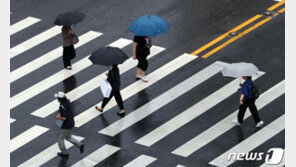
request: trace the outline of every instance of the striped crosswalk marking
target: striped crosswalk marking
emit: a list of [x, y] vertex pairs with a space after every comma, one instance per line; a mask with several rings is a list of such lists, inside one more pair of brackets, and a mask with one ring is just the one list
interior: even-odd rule
[[83, 159], [71, 166], [74, 167], [87, 167], [94, 166], [100, 162], [107, 158], [118, 151], [121, 148], [106, 144], [100, 148]]
[[30, 16], [10, 26], [10, 35], [12, 35], [32, 25], [42, 20], [40, 20], [40, 19], [32, 17], [30, 17]]
[[215, 62], [209, 66], [177, 85], [172, 88], [154, 99], [141, 107], [132, 112], [123, 118], [117, 121], [100, 131], [98, 132], [109, 136], [114, 136], [119, 133], [148, 116], [177, 98], [181, 96], [188, 91], [202, 83], [222, 70], [222, 68], [227, 64], [225, 63], [221, 63]]
[[[209, 143], [215, 139], [235, 126], [232, 122], [232, 119], [235, 119], [237, 115], [238, 110], [237, 110], [231, 114], [224, 119], [214, 125], [205, 131], [198, 135], [181, 146], [172, 152], [172, 153], [180, 156], [187, 157], [202, 147]], [[259, 110], [267, 105], [274, 100], [285, 93], [285, 83], [286, 82], [282, 81], [268, 90], [262, 94], [260, 96], [256, 102], [257, 108]], [[251, 115], [249, 111], [247, 111], [245, 115], [244, 119], [246, 119]]]
[[50, 129], [40, 126], [36, 125], [26, 131], [22, 133], [16, 137], [10, 140], [10, 153], [21, 147], [44, 133]]
[[[39, 153], [33, 157], [23, 163], [17, 166], [20, 167], [36, 167], [40, 166], [44, 164], [52, 159], [57, 156], [57, 152], [60, 152], [60, 150], [57, 143], [56, 143], [52, 145]], [[73, 145], [73, 144], [65, 140], [65, 144], [67, 149], [71, 148]], [[80, 141], [81, 141], [85, 138], [82, 137], [73, 135], [71, 136]]]
[[15, 119], [10, 118], [10, 124], [16, 121]]
[[152, 163], [153, 162], [157, 160], [158, 159], [150, 156], [145, 155], [141, 155], [135, 159], [122, 167], [145, 167]]
[[[43, 55], [24, 65], [16, 69], [10, 73], [10, 81], [11, 83], [32, 72], [47, 64], [56, 59], [62, 56], [63, 49], [61, 46]], [[92, 31], [90, 31], [80, 36], [79, 37], [79, 43], [75, 45], [75, 47], [76, 49], [81, 46], [102, 35], [103, 34], [98, 32]]]
[[[11, 98], [10, 99], [10, 108], [12, 109], [22, 103], [35, 96], [51, 87], [69, 77], [75, 74], [88, 67], [92, 64], [90, 60], [87, 58], [90, 56], [88, 56], [73, 64], [72, 67], [73, 68], [71, 71], [64, 69], [43, 80], [38, 83], [19, 93]], [[129, 44], [127, 42], [127, 44], [125, 46]]]
[[280, 132], [285, 129], [285, 115], [282, 115], [282, 116], [266, 126], [262, 129], [254, 134], [235, 146], [216, 158], [209, 163], [209, 164], [221, 167], [222, 166], [227, 166], [235, 162], [236, 161], [232, 158], [233, 159], [228, 159], [230, 153], [239, 153], [243, 152], [245, 153], [249, 152], [259, 146], [266, 141]]
[[[169, 74], [198, 57], [186, 54], [184, 54], [171, 61], [165, 65], [148, 75], [147, 76], [148, 80], [150, 81], [144, 84], [143, 83], [143, 82], [139, 80], [127, 87], [122, 90], [121, 91], [122, 96], [123, 100], [125, 100], [132, 96], [151, 85], [158, 81]], [[76, 126], [79, 127], [83, 125], [101, 114], [100, 112], [94, 111], [94, 107], [92, 107], [80, 114], [75, 117]], [[107, 106], [104, 108], [105, 112], [111, 108], [117, 105], [117, 104], [114, 99], [111, 99]], [[101, 105], [101, 101], [98, 105], [99, 106]]]
[[[135, 142], [135, 143], [150, 147], [150, 146], [154, 144], [168, 135], [172, 133], [178, 129], [194, 119], [200, 115], [204, 113], [214, 106], [222, 101], [236, 92], [239, 87], [238, 82], [239, 84], [239, 79], [236, 79], [221, 88], [185, 111], [179, 114], [154, 130], [141, 138]], [[253, 78], [256, 79], [262, 75], [263, 75], [263, 72], [260, 72]]]
[[285, 166], [285, 152], [282, 159], [282, 160], [279, 164], [273, 165], [271, 165], [264, 163], [259, 167], [276, 167], [274, 166], [278, 167], [282, 167]]
[[10, 58], [12, 58], [30, 49], [47, 40], [55, 36], [60, 33], [61, 33], [61, 28], [57, 26], [55, 26], [27, 40], [10, 49]]

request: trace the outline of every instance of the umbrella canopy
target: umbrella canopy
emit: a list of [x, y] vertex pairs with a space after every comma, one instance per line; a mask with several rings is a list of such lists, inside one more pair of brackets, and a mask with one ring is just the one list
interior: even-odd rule
[[131, 25], [128, 30], [132, 32], [135, 35], [140, 36], [144, 36], [153, 37], [167, 32], [170, 26], [171, 25], [157, 15], [146, 15], [141, 17], [140, 17], [133, 21]]
[[57, 16], [54, 22], [55, 25], [59, 25], [70, 26], [77, 23], [81, 21], [85, 18], [85, 15], [84, 14], [77, 11], [70, 11], [72, 12], [68, 12], [60, 14]]
[[240, 62], [242, 63], [233, 63], [224, 67], [221, 72], [222, 72], [223, 76], [233, 77], [238, 78], [236, 77], [248, 76], [252, 76], [258, 73], [258, 69], [254, 64], [250, 63]]
[[122, 64], [125, 60], [129, 58], [122, 50], [116, 47], [104, 46], [106, 47], [101, 47], [96, 51], [92, 53], [92, 54], [89, 58], [92, 63], [95, 64], [107, 66], [118, 64]]

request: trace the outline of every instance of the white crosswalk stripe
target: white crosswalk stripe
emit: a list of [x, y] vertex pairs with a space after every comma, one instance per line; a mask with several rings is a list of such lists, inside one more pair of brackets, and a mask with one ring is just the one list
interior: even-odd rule
[[102, 161], [118, 151], [121, 148], [106, 144], [100, 148], [86, 157], [80, 161], [73, 165], [71, 166], [74, 167], [83, 167], [94, 166], [98, 163]]
[[[175, 117], [165, 123], [151, 132], [141, 138], [134, 143], [140, 144], [146, 146], [150, 146], [162, 139], [176, 130], [183, 126], [187, 123], [194, 119], [208, 110], [228, 97], [235, 93], [239, 87], [238, 82], [239, 84], [239, 79], [235, 79], [235, 80], [231, 82], [202, 100], [196, 104], [185, 111], [179, 114]], [[256, 76], [253, 78], [256, 79], [265, 73], [261, 72]]]
[[175, 166], [178, 167], [185, 167], [187, 166], [180, 165]]
[[153, 162], [157, 160], [158, 159], [150, 156], [145, 155], [141, 155], [135, 159], [122, 167], [145, 167], [152, 163]]
[[50, 129], [41, 126], [35, 125], [26, 131], [22, 133], [14, 138], [10, 140], [10, 153], [16, 150], [26, 144], [32, 140], [36, 138], [44, 133]]
[[[19, 93], [11, 98], [10, 99], [10, 108], [12, 109], [22, 103], [35, 96], [53, 86], [58, 83], [75, 74], [92, 65], [91, 61], [87, 58], [90, 56], [88, 56], [77, 62], [72, 65], [72, 70], [69, 71], [69, 70], [64, 69], [43, 80], [36, 84]], [[130, 43], [125, 43], [127, 44], [123, 46], [126, 46]]]
[[[39, 69], [41, 67], [45, 65], [62, 56], [63, 49], [61, 46], [43, 55], [24, 65], [18, 68], [11, 72], [10, 73], [10, 81], [11, 83], [32, 72]], [[90, 31], [80, 36], [79, 37], [79, 43], [76, 45], [75, 46], [76, 49], [85, 44], [98, 37], [102, 35], [102, 33], [96, 32], [94, 31]]]
[[148, 116], [159, 109], [180, 96], [187, 92], [191, 89], [197, 86], [216, 74], [222, 70], [222, 68], [227, 64], [225, 63], [221, 63], [215, 62], [209, 66], [192, 76], [181, 83], [175, 86], [161, 95], [134, 111], [129, 114], [123, 118], [117, 121], [100, 131], [98, 132], [109, 136], [114, 136], [129, 127]]
[[[49, 147], [37, 154], [33, 157], [23, 163], [17, 166], [20, 167], [38, 167], [44, 164], [52, 159], [57, 156], [57, 152], [60, 152], [60, 150], [57, 143], [56, 143]], [[65, 140], [65, 144], [68, 149], [75, 145]], [[81, 141], [85, 138], [79, 136], [73, 135], [71, 136], [80, 141]]]
[[[197, 58], [198, 57], [187, 54], [183, 54], [155, 71], [148, 75], [146, 76], [149, 80], [149, 82], [144, 84], [140, 80], [127, 87], [122, 90], [121, 91], [122, 96], [123, 100], [125, 100], [132, 96], [151, 85], [166, 76], [184, 65]], [[75, 117], [76, 127], [79, 127], [83, 125], [101, 114], [102, 113], [94, 111], [94, 107], [92, 107]], [[107, 106], [105, 107], [104, 112], [117, 105], [114, 99], [111, 99]], [[101, 105], [101, 101], [98, 105], [99, 106]]]
[[235, 162], [234, 158], [228, 159], [230, 154], [233, 153], [249, 152], [259, 146], [266, 141], [280, 132], [285, 129], [285, 115], [283, 115], [277, 119], [263, 128], [259, 131], [254, 134], [235, 146], [216, 158], [209, 163], [209, 164], [221, 167], [228, 166]]
[[32, 48], [49, 39], [55, 36], [60, 33], [61, 33], [61, 27], [57, 26], [55, 26], [27, 40], [10, 49], [10, 58], [13, 58], [26, 51]]
[[10, 124], [16, 121], [15, 119], [10, 118]]
[[12, 35], [26, 28], [27, 28], [32, 25], [42, 20], [37, 18], [31, 17], [30, 16], [10, 26], [10, 35]]
[[[199, 149], [212, 141], [235, 126], [232, 122], [232, 119], [235, 119], [237, 115], [238, 110], [235, 111], [235, 112], [219, 122], [214, 125], [205, 131], [198, 135], [175, 150], [172, 153], [180, 156], [187, 157]], [[284, 81], [283, 81], [268, 90], [264, 93], [260, 95], [260, 96], [256, 102], [257, 108], [259, 110], [267, 105], [280, 96], [284, 94], [285, 90], [285, 85]], [[245, 115], [244, 119], [247, 119], [251, 115], [249, 111], [247, 111]]]

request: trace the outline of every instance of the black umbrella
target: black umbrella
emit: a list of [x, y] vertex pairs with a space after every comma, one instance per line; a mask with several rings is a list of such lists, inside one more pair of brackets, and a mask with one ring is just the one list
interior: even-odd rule
[[55, 25], [61, 25], [70, 26], [79, 22], [83, 20], [85, 16], [84, 14], [77, 11], [70, 11], [72, 12], [68, 12], [60, 14], [57, 16], [54, 22]]
[[116, 47], [104, 46], [106, 47], [101, 47], [96, 51], [93, 53], [92, 54], [89, 58], [92, 63], [95, 64], [107, 66], [118, 64], [122, 64], [125, 60], [129, 58], [122, 50]]

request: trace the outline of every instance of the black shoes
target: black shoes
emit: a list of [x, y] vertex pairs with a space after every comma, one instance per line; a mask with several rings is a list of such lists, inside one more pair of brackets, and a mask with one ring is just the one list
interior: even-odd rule
[[62, 152], [58, 152], [57, 155], [63, 157], [68, 157], [70, 155], [68, 154], [63, 154]]
[[96, 105], [95, 109], [101, 112], [103, 112], [103, 110], [100, 110]]
[[122, 116], [120, 117], [125, 116], [125, 112], [122, 113], [118, 112], [117, 115]]
[[84, 151], [84, 144], [82, 144], [80, 148], [80, 153], [82, 154]]

